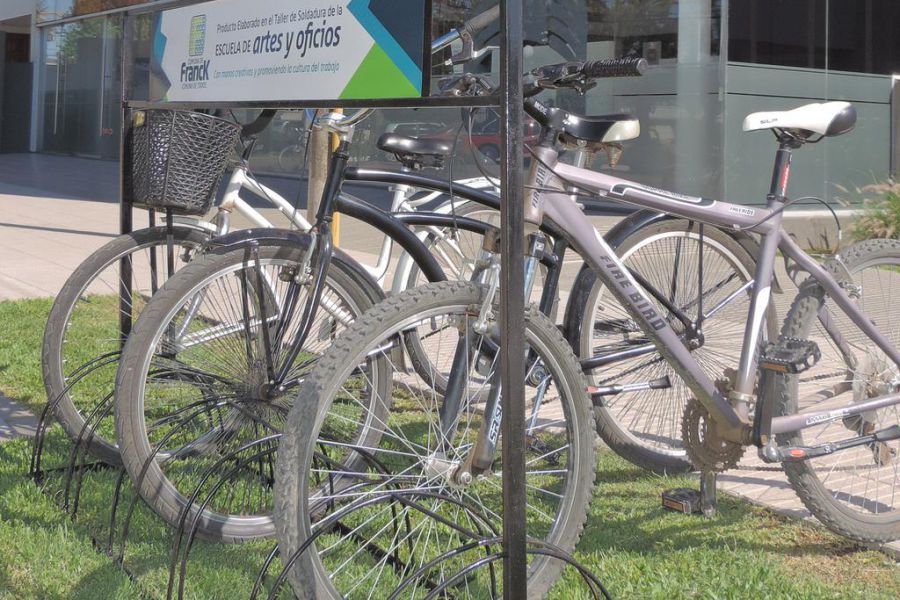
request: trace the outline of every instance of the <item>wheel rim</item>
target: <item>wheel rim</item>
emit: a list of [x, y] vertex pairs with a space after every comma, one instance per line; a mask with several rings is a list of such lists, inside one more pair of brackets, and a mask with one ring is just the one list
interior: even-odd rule
[[[92, 280], [78, 290], [78, 300], [72, 304], [64, 317], [66, 325], [58, 346], [59, 354], [49, 367], [50, 401], [56, 400], [65, 389], [66, 401], [70, 402], [80, 415], [80, 423], [71, 423], [69, 427], [84, 425], [84, 417], [95, 412], [99, 406], [101, 412], [113, 392], [119, 352], [121, 345], [120, 314], [122, 310], [135, 321], [154, 292], [166, 282], [166, 260], [165, 241], [154, 240], [145, 242], [119, 253], [103, 265]], [[88, 426], [97, 426], [90, 445], [107, 447], [111, 451], [115, 452], [115, 433], [111, 418], [101, 418], [99, 411]], [[130, 256], [133, 272], [131, 305], [122, 307], [119, 302], [120, 286], [119, 260]], [[184, 239], [175, 248], [175, 272], [184, 266], [201, 247], [200, 242]], [[105, 365], [93, 370], [89, 363], [106, 356]], [[151, 256], [156, 253], [156, 278], [151, 269]]]
[[[675, 371], [656, 353], [613, 363], [590, 376], [593, 384], [599, 386], [653, 381], [668, 377], [672, 388], [627, 393], [604, 397], [604, 404], [622, 435], [635, 444], [663, 456], [687, 458], [681, 443], [681, 417], [691, 394]], [[716, 306], [718, 310], [705, 324], [703, 345], [691, 353], [713, 380], [722, 379], [725, 369], [738, 367], [740, 347], [735, 341], [742, 339], [749, 306], [749, 292], [733, 296], [752, 276], [722, 243], [703, 235], [704, 271], [704, 314]], [[665, 269], [674, 262], [671, 257], [680, 254], [682, 265], [697, 265], [700, 234], [694, 231], [672, 230], [651, 235], [622, 253], [620, 257], [627, 266], [638, 271], [657, 289], [661, 291], [695, 323], [697, 316], [697, 293], [699, 278], [683, 267], [674, 280]], [[604, 286], [601, 292], [594, 291], [588, 305], [593, 307], [593, 331], [586, 327], [582, 335], [581, 356], [594, 356], [601, 347], [623, 350], [650, 343], [637, 325]], [[676, 331], [682, 331], [684, 326], [656, 301], [652, 300]]]
[[[805, 322], [805, 336], [817, 342], [823, 356], [814, 368], [798, 376], [794, 382], [799, 412], [838, 409], [882, 394], [900, 391], [900, 369], [888, 361], [883, 352], [864, 336], [832, 302], [826, 301], [826, 310], [849, 343], [857, 363], [856, 368], [848, 368], [837, 345], [813, 316]], [[854, 519], [877, 525], [897, 521], [900, 484], [900, 439], [888, 442], [861, 446], [804, 462], [804, 468], [815, 474], [816, 482], [832, 500], [833, 506]], [[896, 309], [896, 294], [900, 289], [900, 258], [868, 260], [852, 269], [854, 282], [861, 286], [862, 295], [858, 302], [863, 312], [896, 347], [900, 347], [900, 315]], [[900, 407], [894, 405], [853, 419], [839, 420], [806, 429], [795, 436], [795, 441], [810, 445], [818, 445], [868, 434], [900, 423]], [[829, 398], [817, 393], [828, 389], [843, 390]]]
[[[297, 387], [315, 360], [363, 308], [352, 302], [345, 287], [331, 279], [323, 292], [322, 305], [332, 310], [320, 309], [301, 355], [291, 369], [286, 391], [267, 392], [261, 305], [257, 298], [246, 305], [239, 300], [245, 288], [249, 298], [258, 297], [246, 284], [258, 276], [251, 262], [246, 266], [228, 264], [198, 282], [166, 316], [152, 338], [155, 352], [145, 352], [137, 388], [144, 418], [135, 424], [140, 452], [147, 457], [155, 452], [158, 460], [148, 466], [143, 489], [156, 493], [158, 486], [167, 489], [182, 506], [197, 489], [206, 470], [215, 466], [218, 473], [202, 485], [208, 491], [246, 452], [223, 464], [223, 458], [256, 440], [279, 433]], [[275, 456], [271, 451], [237, 473], [203, 513], [201, 528], [214, 529], [225, 523], [250, 528], [269, 525]], [[268, 292], [262, 297], [284, 304], [289, 284], [278, 277], [282, 270], [295, 268], [298, 260], [286, 258], [260, 258], [260, 272]], [[179, 351], [172, 357], [169, 329], [180, 331], [188, 320], [191, 324], [179, 340]], [[300, 324], [296, 315], [283, 339], [290, 340]], [[307, 295], [305, 286], [297, 304], [301, 313]], [[288, 350], [286, 341], [275, 354], [278, 359]], [[185, 319], [191, 310], [200, 317]], [[202, 296], [202, 303], [192, 305], [192, 300]], [[274, 317], [268, 334], [274, 337]], [[253, 323], [248, 335], [245, 323]]]
[[[391, 327], [390, 332], [361, 349], [352, 362], [362, 362], [372, 349], [381, 348], [380, 357], [392, 362], [396, 373], [392, 393], [391, 409], [378, 445], [364, 450], [391, 471], [387, 478], [371, 467], [366, 473], [345, 471], [335, 465], [352, 453], [336, 434], [341, 419], [329, 411], [321, 427], [329, 439], [320, 438], [308, 482], [312, 509], [319, 521], [352, 503], [361, 503], [393, 489], [406, 493], [441, 494], [480, 508], [480, 515], [500, 527], [499, 505], [502, 482], [499, 473], [492, 471], [469, 486], [455, 484], [447, 470], [464, 463], [477, 417], [471, 404], [461, 411], [454, 433], [454, 443], [440, 456], [433, 452], [439, 440], [438, 396], [419, 377], [405, 369], [387, 352], [392, 334], [430, 326], [451, 315], [459, 330], [471, 330], [462, 324], [474, 318], [468, 305], [437, 309], [408, 319]], [[388, 503], [347, 515], [346, 528], [338, 535], [324, 533], [316, 541], [318, 566], [333, 578], [327, 583], [335, 597], [359, 598], [375, 589], [385, 589], [385, 597], [407, 576], [436, 555], [469, 540], [407, 506], [396, 508]], [[529, 536], [552, 540], [564, 529], [574, 501], [572, 489], [580, 474], [577, 452], [584, 448], [584, 440], [579, 439], [567, 400], [558, 401], [558, 408], [546, 397], [529, 429], [528, 490]], [[532, 365], [531, 374], [539, 365], [547, 369], [549, 388], [567, 398], [573, 393], [570, 382], [560, 381], [561, 366], [543, 341], [530, 334], [528, 343], [545, 361]], [[424, 498], [428, 510], [474, 531], [485, 528], [477, 517], [451, 502]], [[378, 388], [364, 369], [352, 370], [352, 365], [335, 379], [341, 397]], [[360, 549], [360, 540], [386, 540], [385, 548], [403, 554], [405, 567], [398, 573], [385, 568], [388, 559], [378, 560], [370, 549]], [[452, 357], [459, 334], [446, 327], [442, 351], [432, 337], [429, 352]], [[459, 592], [463, 598], [479, 596], [484, 589], [471, 580]], [[389, 522], [407, 522], [407, 532], [391, 539]], [[449, 575], [456, 562], [450, 561], [439, 569], [440, 575]], [[553, 434], [567, 440], [543, 447], [537, 442], [550, 442]], [[359, 405], [373, 405], [377, 400], [362, 398]], [[554, 510], [547, 510], [545, 497], [553, 499]], [[476, 384], [466, 388], [475, 388], [486, 380], [481, 373]], [[350, 479], [352, 486], [340, 486], [341, 479]], [[534, 387], [528, 404], [534, 409]], [[323, 507], [329, 502], [337, 503], [330, 511]], [[539, 561], [532, 564], [533, 570], [542, 568]], [[554, 434], [555, 427], [565, 433]]]

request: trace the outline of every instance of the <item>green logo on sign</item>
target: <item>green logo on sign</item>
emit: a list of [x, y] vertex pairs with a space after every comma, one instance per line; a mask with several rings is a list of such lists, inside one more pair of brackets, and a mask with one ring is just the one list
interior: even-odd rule
[[205, 39], [206, 35], [207, 19], [206, 15], [197, 15], [192, 18], [189, 40], [189, 56], [194, 57], [203, 55], [205, 48]]

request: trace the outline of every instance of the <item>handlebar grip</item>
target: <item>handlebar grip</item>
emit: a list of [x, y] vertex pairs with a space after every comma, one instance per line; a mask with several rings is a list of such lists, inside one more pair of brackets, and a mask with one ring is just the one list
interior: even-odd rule
[[274, 109], [267, 109], [262, 111], [258, 117], [255, 120], [248, 124], [243, 126], [241, 130], [241, 135], [246, 138], [255, 136], [264, 130], [271, 122], [278, 111]]
[[471, 36], [473, 36], [488, 26], [499, 18], [500, 12], [500, 4], [476, 16], [464, 23], [460, 30]]
[[582, 68], [582, 72], [586, 77], [593, 78], [605, 78], [635, 76], [639, 76], [644, 73], [648, 65], [647, 59], [642, 58], [622, 58], [618, 59], [606, 59], [586, 62]]

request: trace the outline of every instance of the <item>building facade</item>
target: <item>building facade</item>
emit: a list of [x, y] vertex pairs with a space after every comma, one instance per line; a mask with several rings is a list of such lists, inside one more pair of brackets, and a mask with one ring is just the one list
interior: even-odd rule
[[[862, 187], [888, 179], [898, 171], [896, 74], [900, 74], [900, 36], [891, 27], [900, 20], [900, 2], [889, 0], [526, 0], [526, 37], [536, 45], [525, 54], [531, 66], [564, 59], [644, 56], [654, 67], [642, 78], [603, 81], [584, 97], [561, 92], [553, 101], [592, 114], [629, 111], [642, 119], [642, 137], [627, 145], [619, 170], [646, 184], [750, 204], [764, 202], [775, 148], [771, 135], [741, 132], [743, 117], [753, 111], [786, 109], [822, 100], [851, 100], [860, 117], [855, 132], [805, 148], [796, 154], [792, 189], [836, 204], [860, 202]], [[118, 148], [123, 8], [147, 0], [3, 0], [0, 4], [0, 116], [0, 152], [38, 151], [117, 159]], [[370, 143], [385, 128], [426, 134], [448, 130], [459, 124], [459, 110], [424, 109], [416, 111], [388, 111], [368, 123]], [[259, 159], [267, 169], [284, 168], [284, 152], [302, 132], [295, 115], [268, 132]], [[433, 34], [441, 34], [495, 0], [434, 0]], [[136, 96], [147, 93], [140, 85], [148, 68], [150, 26], [145, 17], [134, 30]], [[489, 56], [480, 67], [488, 71], [496, 69]], [[371, 147], [358, 158], [378, 158]], [[485, 129], [497, 120], [481, 116]], [[496, 42], [489, 31], [482, 42]], [[594, 168], [606, 167], [599, 158]]]

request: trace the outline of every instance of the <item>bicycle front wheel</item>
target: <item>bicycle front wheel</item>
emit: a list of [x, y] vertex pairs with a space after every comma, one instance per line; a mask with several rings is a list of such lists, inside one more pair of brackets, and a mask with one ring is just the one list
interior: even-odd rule
[[[153, 227], [120, 236], [104, 245], [83, 261], [67, 280], [54, 301], [45, 326], [41, 358], [44, 384], [49, 403], [56, 402], [56, 416], [65, 431], [73, 440], [80, 439], [91, 454], [108, 464], [121, 465], [121, 460], [114, 439], [113, 420], [101, 417], [112, 394], [119, 354], [123, 342], [120, 327], [122, 317], [135, 321], [152, 295], [163, 286], [167, 278], [167, 232], [165, 227]], [[196, 255], [210, 236], [199, 229], [176, 226], [173, 231], [176, 271]], [[130, 295], [122, 296], [123, 275], [120, 267], [123, 259], [131, 266]], [[86, 430], [87, 416], [99, 410], [88, 427], [97, 426], [92, 435]]]
[[[482, 388], [492, 386], [500, 362], [495, 340], [473, 332], [484, 301], [485, 288], [466, 281], [431, 284], [394, 296], [372, 309], [338, 340], [305, 381], [286, 424], [276, 468], [276, 523], [282, 555], [286, 560], [315, 534], [315, 542], [289, 573], [296, 594], [302, 598], [387, 598], [400, 584], [435, 559], [434, 565], [405, 597], [424, 598], [430, 582], [445, 580], [471, 562], [473, 553], [452, 553], [480, 535], [488, 537], [502, 529], [501, 440], [493, 436], [497, 450], [487, 458], [476, 451], [479, 432], [498, 437], [497, 422], [485, 423]], [[585, 522], [595, 474], [594, 436], [584, 378], [571, 351], [552, 322], [530, 307], [524, 316], [528, 361], [526, 380], [526, 508], [528, 536], [573, 551]], [[450, 376], [464, 393], [455, 410], [412, 369], [404, 368], [400, 340], [414, 330], [431, 356], [461, 356]], [[357, 445], [341, 430], [346, 420], [341, 407], [349, 402], [360, 407], [385, 407], [377, 444]], [[534, 556], [529, 565], [529, 593], [539, 598], [550, 588], [563, 566], [547, 556]], [[490, 598], [490, 574], [478, 571], [465, 578], [450, 594], [455, 598]], [[393, 374], [393, 384], [382, 398], [376, 383], [388, 368]], [[481, 463], [482, 471], [466, 468]], [[490, 319], [487, 331], [497, 330]]]
[[[359, 270], [336, 253], [327, 272], [318, 310], [300, 351], [289, 364], [297, 333], [305, 319], [305, 308], [311, 285], [302, 267], [307, 261], [308, 245], [260, 241], [256, 252], [248, 245], [211, 254], [194, 261], [174, 276], [145, 309], [125, 347], [117, 376], [116, 427], [124, 464], [142, 497], [165, 521], [176, 526], [186, 508], [188, 528], [195, 522], [202, 537], [230, 542], [272, 535], [271, 496], [274, 438], [279, 432], [299, 383], [338, 333], [383, 295], [374, 283], [359, 276]], [[230, 470], [228, 484], [203, 507], [199, 506], [208, 491]], [[288, 377], [279, 385], [272, 383], [279, 366], [289, 365]]]
[[[790, 415], [812, 411], [834, 410], [900, 391], [900, 365], [894, 363], [838, 309], [814, 280], [803, 285], [786, 318], [782, 336], [812, 340], [818, 344], [822, 357], [813, 368], [798, 375], [774, 376], [774, 415]], [[792, 486], [807, 508], [828, 527], [839, 534], [864, 543], [882, 543], [900, 538], [900, 440], [869, 443], [821, 457], [784, 464], [784, 469]], [[900, 313], [895, 304], [900, 293], [900, 240], [871, 240], [848, 247], [841, 255], [846, 268], [835, 276], [845, 289], [857, 298], [858, 306], [895, 348], [900, 348]], [[900, 424], [900, 407], [895, 404], [852, 417], [830, 419], [796, 433], [776, 437], [779, 445], [819, 445], [868, 435]]]

